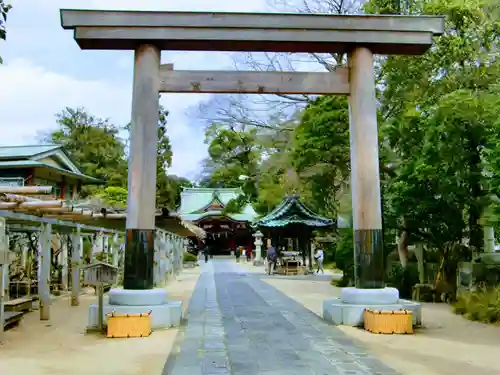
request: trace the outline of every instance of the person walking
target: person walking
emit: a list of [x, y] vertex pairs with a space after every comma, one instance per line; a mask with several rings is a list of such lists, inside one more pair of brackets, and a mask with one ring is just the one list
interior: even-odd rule
[[268, 275], [272, 275], [274, 271], [275, 265], [275, 263], [277, 259], [277, 254], [275, 248], [270, 244], [268, 244], [267, 253], [267, 271]]
[[239, 263], [241, 252], [241, 247], [239, 246], [237, 246], [235, 250], [236, 263]]
[[316, 261], [317, 267], [316, 273], [319, 274], [320, 269], [323, 274], [324, 274], [323, 262], [324, 260], [324, 253], [322, 249], [318, 246], [317, 247], [316, 252], [314, 257]]
[[210, 252], [210, 248], [208, 244], [206, 244], [203, 252], [204, 252], [205, 263], [209, 262], [208, 261], [209, 256]]

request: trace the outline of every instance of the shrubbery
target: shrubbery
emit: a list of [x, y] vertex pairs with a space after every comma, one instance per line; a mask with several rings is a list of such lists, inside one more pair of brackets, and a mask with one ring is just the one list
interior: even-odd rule
[[500, 286], [495, 286], [497, 287], [483, 288], [474, 292], [467, 292], [459, 295], [456, 302], [453, 307], [453, 311], [457, 314], [463, 315], [468, 319], [485, 323], [500, 323]]
[[187, 252], [186, 251], [183, 255], [183, 262], [196, 262], [197, 260], [196, 254], [195, 256], [194, 254]]
[[417, 266], [418, 265], [410, 263], [405, 269], [399, 264], [394, 264], [389, 274], [387, 285], [394, 288], [398, 289], [401, 298], [408, 299], [412, 299], [413, 286], [419, 282], [419, 276]]
[[351, 286], [354, 281], [354, 270], [353, 235], [353, 231], [349, 229], [350, 230], [341, 230], [338, 238], [337, 245], [335, 253], [335, 259], [337, 268], [343, 271], [343, 275], [342, 279], [335, 283], [337, 286], [342, 287]]

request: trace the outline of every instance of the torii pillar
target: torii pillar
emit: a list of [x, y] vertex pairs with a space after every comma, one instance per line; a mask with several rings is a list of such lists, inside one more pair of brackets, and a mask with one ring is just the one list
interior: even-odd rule
[[349, 57], [350, 94], [349, 99], [350, 137], [351, 183], [352, 205], [353, 212], [355, 283], [356, 288], [367, 289], [384, 288], [384, 265], [381, 198], [379, 170], [379, 152], [375, 89], [375, 80], [373, 68], [373, 54], [368, 48], [358, 47], [353, 50]]
[[124, 273], [124, 289], [148, 290], [154, 288], [154, 238], [156, 199], [156, 166], [157, 160], [159, 93], [159, 73], [161, 53], [159, 49], [153, 45], [145, 44], [137, 47], [134, 58], [133, 92], [132, 101], [132, 121], [130, 133], [130, 141], [126, 230]]

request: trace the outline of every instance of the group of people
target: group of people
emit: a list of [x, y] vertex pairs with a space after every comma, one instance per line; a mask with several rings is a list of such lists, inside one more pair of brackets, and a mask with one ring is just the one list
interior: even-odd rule
[[[268, 275], [273, 274], [278, 258], [277, 250], [270, 244], [268, 244], [267, 253], [267, 271]], [[315, 243], [314, 248], [315, 246], [315, 252], [314, 257], [316, 264], [317, 268], [315, 272], [319, 274], [320, 270], [324, 275], [324, 268], [323, 264], [324, 260], [324, 253], [319, 244], [320, 243]]]
[[[266, 270], [269, 275], [273, 274], [278, 259], [278, 255], [276, 250], [269, 242], [267, 250], [267, 270]], [[324, 268], [323, 264], [324, 260], [324, 253], [319, 244], [320, 243], [315, 243], [314, 246], [315, 250], [314, 257], [316, 264], [316, 272], [318, 275], [320, 271], [324, 274]], [[243, 246], [239, 246], [235, 249], [234, 253], [237, 263], [239, 263], [242, 256], [249, 262], [252, 260], [252, 251], [247, 249]], [[202, 251], [203, 256], [206, 264], [209, 258], [213, 258], [213, 254], [209, 245], [205, 245]]]
[[240, 261], [240, 257], [246, 258], [246, 259], [249, 263], [252, 259], [252, 251], [247, 249], [244, 249], [246, 248], [242, 246], [238, 246], [235, 250], [234, 255], [235, 253], [236, 262], [239, 263]]

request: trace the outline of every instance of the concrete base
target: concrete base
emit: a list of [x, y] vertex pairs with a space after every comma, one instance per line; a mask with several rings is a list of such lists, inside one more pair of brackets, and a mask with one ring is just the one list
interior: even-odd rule
[[[114, 288], [109, 291], [108, 295], [109, 299], [109, 303], [104, 305], [103, 310], [105, 324], [107, 321], [107, 314], [114, 312], [117, 314], [136, 314], [152, 312], [152, 330], [167, 328], [174, 326], [179, 326], [182, 316], [182, 301], [168, 301], [167, 295], [167, 291], [163, 289], [139, 290], [129, 290]], [[98, 305], [89, 305], [88, 321], [87, 326], [88, 329], [96, 328], [98, 324]]]
[[343, 288], [340, 298], [327, 299], [323, 303], [323, 318], [327, 321], [336, 325], [363, 326], [364, 322], [364, 313], [365, 309], [385, 310], [383, 311], [406, 309], [412, 311], [413, 317], [413, 326], [420, 326], [422, 321], [421, 314], [421, 305], [415, 302], [399, 299], [399, 292], [395, 288], [372, 289]]
[[264, 264], [264, 260], [260, 259], [261, 260], [253, 260], [253, 265], [256, 266], [263, 266]]
[[110, 305], [130, 306], [163, 305], [168, 302], [168, 295], [166, 289], [134, 290], [113, 288], [108, 292], [109, 302]]
[[[103, 309], [104, 315], [104, 322], [107, 323], [107, 314], [114, 312], [117, 314], [135, 314], [152, 312], [152, 330], [172, 327], [176, 327], [180, 325], [182, 314], [182, 301], [171, 301], [166, 304], [162, 305], [136, 306], [126, 306], [110, 305], [106, 304]], [[98, 306], [95, 304], [89, 306], [87, 328], [90, 329], [97, 328], [98, 322]]]

